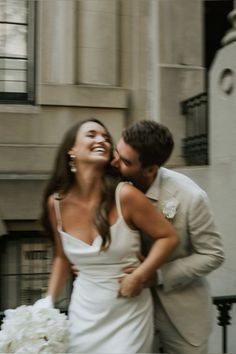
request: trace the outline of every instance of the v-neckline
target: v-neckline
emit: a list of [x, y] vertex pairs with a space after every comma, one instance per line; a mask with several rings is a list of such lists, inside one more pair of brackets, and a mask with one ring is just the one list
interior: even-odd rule
[[[95, 246], [95, 244], [98, 239], [101, 240], [101, 237], [98, 233], [93, 240], [93, 242], [91, 244], [84, 241], [78, 237], [76, 237], [70, 234], [65, 231], [60, 227], [58, 231], [61, 232], [66, 235], [72, 239], [73, 239], [80, 242], [81, 243], [89, 247], [91, 247]], [[120, 222], [121, 218], [120, 219], [119, 215], [115, 223], [110, 226], [110, 230], [111, 229], [115, 226]]]
[[89, 247], [93, 247], [95, 243], [96, 240], [100, 237], [102, 237], [98, 234], [96, 235], [92, 242], [93, 243], [88, 243], [79, 238], [72, 235], [66, 232], [61, 229], [60, 232], [61, 232], [69, 237], [74, 240], [78, 241], [83, 244]]

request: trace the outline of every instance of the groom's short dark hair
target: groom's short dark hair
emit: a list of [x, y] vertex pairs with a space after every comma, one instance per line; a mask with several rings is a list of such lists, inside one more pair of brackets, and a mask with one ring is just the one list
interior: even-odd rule
[[156, 165], [161, 166], [167, 161], [171, 154], [173, 150], [174, 146], [174, 142], [173, 137], [171, 133], [168, 128], [163, 125], [152, 120], [143, 120], [133, 124], [124, 130], [122, 134], [125, 143], [131, 146], [139, 155], [139, 159], [141, 163], [142, 167], [147, 167], [152, 165]]

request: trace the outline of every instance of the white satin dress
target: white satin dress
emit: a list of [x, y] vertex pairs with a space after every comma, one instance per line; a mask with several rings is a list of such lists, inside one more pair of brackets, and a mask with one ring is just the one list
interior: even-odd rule
[[59, 231], [65, 253], [71, 263], [75, 264], [79, 269], [79, 276], [75, 279], [69, 308], [70, 340], [69, 353], [152, 353], [153, 335], [153, 305], [150, 290], [145, 288], [139, 296], [132, 298], [118, 297], [118, 279], [122, 274], [122, 268], [129, 266], [137, 266], [139, 262], [136, 255], [140, 250], [140, 232], [130, 229], [123, 219], [121, 211], [119, 193], [122, 183], [116, 188], [116, 201], [118, 213], [118, 220], [111, 228], [111, 244], [107, 251], [100, 251], [102, 239], [98, 234], [91, 246], [79, 239], [74, 237], [63, 231], [63, 225], [61, 225], [61, 219], [59, 201], [55, 199], [55, 207]]

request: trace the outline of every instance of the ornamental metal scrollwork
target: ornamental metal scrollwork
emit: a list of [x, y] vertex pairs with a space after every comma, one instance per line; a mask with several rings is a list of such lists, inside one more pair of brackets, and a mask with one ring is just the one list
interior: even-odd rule
[[221, 74], [219, 82], [220, 87], [223, 92], [228, 95], [232, 93], [234, 89], [234, 73], [232, 70], [227, 68], [226, 70], [225, 68]]

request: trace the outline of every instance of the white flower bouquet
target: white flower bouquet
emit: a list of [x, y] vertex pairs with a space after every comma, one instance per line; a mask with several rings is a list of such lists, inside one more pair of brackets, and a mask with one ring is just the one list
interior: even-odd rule
[[59, 312], [59, 310], [54, 308], [42, 308], [35, 306], [27, 306], [23, 305], [15, 309], [9, 309], [4, 312], [5, 316], [0, 333], [0, 353], [31, 354], [41, 354], [63, 353], [67, 352], [68, 346], [69, 331], [68, 330], [68, 321], [66, 315]]

